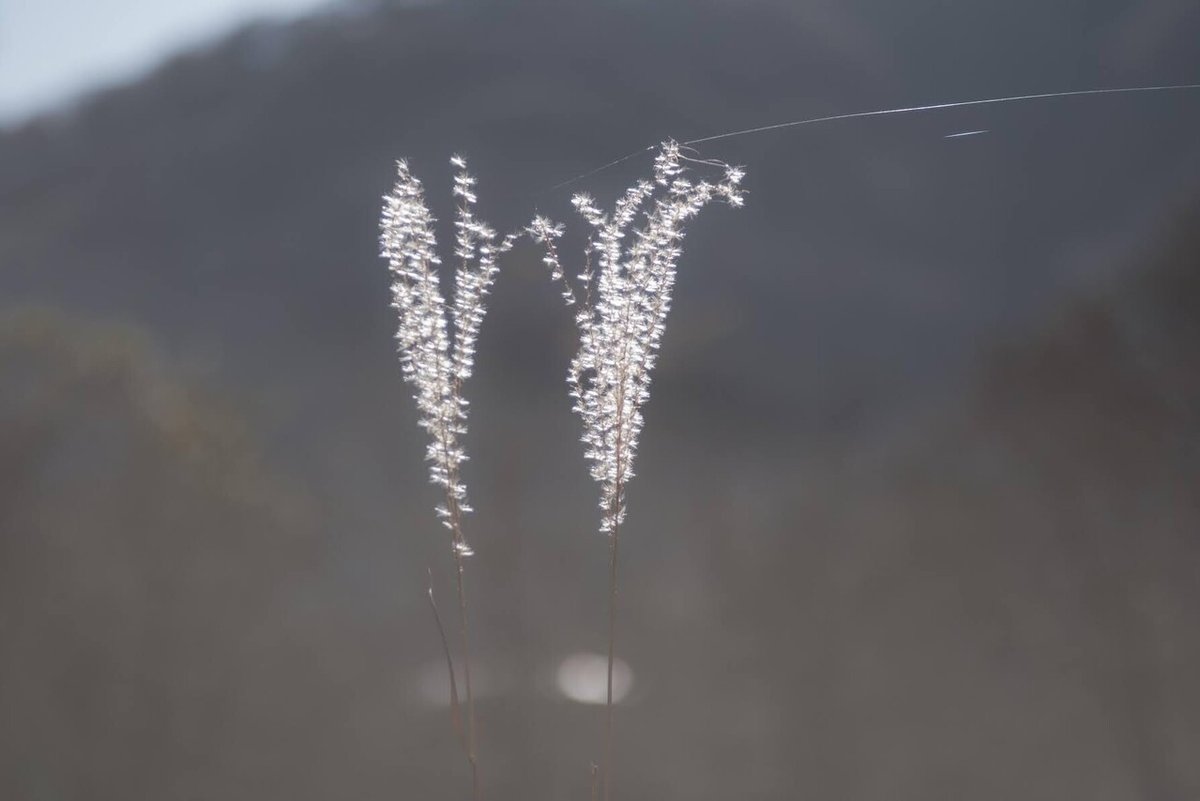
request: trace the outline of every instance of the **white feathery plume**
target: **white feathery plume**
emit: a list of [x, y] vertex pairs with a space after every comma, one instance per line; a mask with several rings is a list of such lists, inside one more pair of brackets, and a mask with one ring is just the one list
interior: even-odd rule
[[527, 233], [545, 247], [544, 260], [568, 304], [574, 306], [581, 344], [569, 367], [568, 382], [575, 409], [583, 421], [583, 439], [593, 478], [601, 485], [601, 531], [612, 534], [625, 516], [624, 488], [631, 477], [643, 421], [641, 409], [649, 396], [650, 381], [670, 305], [686, 222], [712, 200], [723, 200], [735, 207], [742, 206], [742, 169], [711, 161], [698, 162], [721, 169], [724, 175], [716, 181], [689, 179], [684, 162], [697, 162], [685, 156], [679, 143], [668, 141], [662, 144], [655, 159], [653, 180], [642, 180], [627, 189], [609, 214], [603, 213], [590, 196], [578, 193], [571, 202], [592, 230], [585, 251], [585, 267], [578, 276], [582, 298], [565, 276], [555, 242], [565, 229], [540, 216], [527, 227]]
[[485, 312], [484, 302], [498, 270], [496, 258], [513, 246], [516, 233], [497, 240], [496, 232], [474, 216], [474, 179], [467, 173], [465, 159], [456, 155], [450, 159], [455, 171], [453, 193], [457, 201], [454, 254], [457, 258], [453, 302], [449, 310], [441, 292], [434, 228], [435, 220], [425, 203], [421, 184], [403, 160], [397, 163], [397, 180], [391, 193], [385, 196], [381, 220], [380, 247], [392, 275], [392, 305], [398, 313], [397, 343], [404, 378], [413, 386], [421, 425], [431, 437], [426, 452], [431, 481], [445, 490], [445, 503], [437, 507], [438, 516], [451, 532], [461, 629], [461, 643], [467, 712], [466, 731], [461, 728], [453, 662], [433, 596], [432, 581], [427, 591], [445, 650], [450, 679], [452, 718], [471, 768], [473, 800], [480, 797], [466, 594], [464, 586], [464, 559], [473, 554], [462, 531], [462, 516], [471, 511], [459, 470], [467, 457], [459, 439], [466, 434], [467, 402], [462, 394], [463, 384], [473, 371], [476, 340]]
[[496, 232], [474, 216], [474, 179], [467, 173], [465, 159], [456, 155], [450, 160], [456, 170], [453, 193], [457, 199], [455, 256], [460, 260], [455, 274], [453, 303], [448, 313], [441, 289], [433, 217], [425, 203], [422, 186], [405, 161], [397, 162], [398, 177], [392, 192], [384, 197], [380, 239], [381, 251], [392, 275], [392, 305], [398, 312], [397, 344], [404, 377], [413, 387], [420, 416], [419, 425], [431, 435], [426, 451], [432, 482], [446, 490], [445, 504], [437, 506], [437, 515], [452, 532], [455, 552], [464, 556], [472, 553], [461, 532], [461, 516], [470, 511], [459, 469], [467, 457], [459, 439], [466, 433], [467, 403], [462, 394], [462, 384], [472, 373], [477, 335], [485, 313], [484, 301], [497, 274], [496, 258], [513, 246], [514, 234], [498, 240]]
[[[591, 462], [591, 475], [600, 485], [601, 531], [609, 536], [609, 576], [608, 659], [603, 766], [600, 776], [603, 801], [610, 800], [612, 780], [613, 684], [619, 530], [625, 514], [624, 490], [631, 477], [643, 421], [641, 409], [649, 396], [650, 381], [670, 305], [685, 223], [712, 200], [722, 199], [734, 207], [742, 205], [742, 170], [719, 162], [686, 158], [678, 142], [663, 142], [655, 159], [653, 180], [634, 183], [616, 203], [611, 214], [604, 214], [588, 194], [575, 195], [572, 203], [591, 229], [579, 278], [582, 298], [564, 275], [556, 244], [564, 228], [538, 216], [525, 230], [545, 247], [545, 261], [554, 280], [561, 284], [565, 301], [574, 308], [580, 336], [579, 349], [569, 365], [568, 380], [575, 411], [582, 417], [586, 458]], [[684, 161], [721, 169], [724, 175], [716, 182], [689, 179]]]

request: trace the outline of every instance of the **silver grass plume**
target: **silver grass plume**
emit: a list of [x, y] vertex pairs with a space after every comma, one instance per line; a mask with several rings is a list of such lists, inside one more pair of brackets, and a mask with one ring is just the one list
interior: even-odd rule
[[[593, 478], [601, 485], [601, 531], [612, 535], [625, 517], [624, 487], [631, 478], [643, 421], [641, 408], [648, 399], [652, 373], [670, 305], [684, 233], [684, 224], [712, 200], [723, 200], [733, 207], [742, 206], [742, 169], [713, 161], [688, 158], [677, 142], [663, 142], [654, 161], [653, 180], [640, 180], [626, 190], [610, 214], [603, 213], [589, 195], [579, 193], [571, 201], [591, 229], [577, 291], [564, 273], [555, 243], [565, 229], [543, 217], [536, 217], [526, 231], [545, 248], [544, 260], [568, 305], [574, 306], [581, 341], [568, 371], [570, 394], [583, 424], [583, 439]], [[716, 181], [690, 179], [683, 162], [693, 162], [720, 169], [723, 177]]]
[[461, 516], [471, 511], [459, 468], [467, 458], [459, 439], [466, 433], [467, 403], [462, 394], [463, 383], [472, 373], [477, 335], [485, 313], [484, 301], [497, 274], [497, 257], [512, 247], [515, 234], [497, 240], [496, 231], [475, 217], [475, 179], [467, 173], [465, 159], [455, 155], [451, 160], [455, 170], [453, 194], [457, 198], [454, 297], [448, 314], [441, 289], [433, 217], [426, 205], [421, 184], [404, 160], [397, 163], [398, 176], [392, 192], [384, 197], [380, 238], [381, 254], [387, 261], [392, 277], [392, 302], [399, 319], [396, 337], [404, 379], [412, 385], [420, 417], [419, 424], [431, 436], [426, 451], [431, 481], [445, 490], [445, 503], [437, 507], [438, 518], [451, 530], [456, 554], [472, 554], [461, 532]]
[[[640, 180], [624, 192], [609, 215], [602, 212], [588, 195], [575, 195], [573, 204], [591, 229], [577, 291], [564, 274], [556, 243], [565, 229], [545, 218], [536, 217], [526, 231], [545, 248], [544, 260], [568, 304], [574, 306], [581, 341], [567, 373], [570, 392], [583, 423], [582, 439], [593, 477], [600, 485], [601, 531], [608, 535], [609, 551], [608, 653], [603, 766], [600, 778], [604, 801], [611, 799], [613, 755], [613, 684], [619, 533], [625, 512], [624, 488], [630, 479], [643, 422], [641, 408], [649, 397], [650, 380], [668, 314], [685, 224], [712, 200], [722, 199], [735, 207], [742, 205], [742, 170], [718, 162], [684, 157], [680, 144], [670, 140], [662, 144], [654, 162], [653, 180]], [[689, 179], [683, 162], [695, 162], [724, 171], [719, 182]]]
[[462, 517], [471, 511], [459, 470], [467, 458], [459, 439], [466, 434], [467, 402], [462, 394], [463, 384], [473, 371], [476, 340], [485, 312], [484, 302], [498, 270], [496, 258], [512, 247], [517, 234], [498, 239], [495, 231], [474, 216], [474, 179], [467, 173], [465, 159], [456, 155], [450, 159], [455, 169], [453, 193], [457, 201], [454, 253], [459, 262], [455, 274], [453, 303], [448, 313], [441, 289], [433, 225], [436, 221], [425, 203], [421, 184], [403, 160], [397, 163], [398, 178], [391, 193], [385, 196], [381, 222], [380, 247], [392, 275], [392, 302], [399, 319], [396, 337], [404, 379], [414, 387], [420, 425], [431, 437], [426, 452], [432, 482], [445, 490], [445, 503], [437, 507], [438, 516], [451, 533], [460, 620], [467, 721], [465, 733], [461, 727], [453, 661], [434, 599], [431, 578], [428, 595], [445, 651], [450, 681], [452, 719], [471, 768], [472, 798], [478, 801], [480, 794], [466, 596], [464, 585], [464, 559], [473, 553], [462, 531]]

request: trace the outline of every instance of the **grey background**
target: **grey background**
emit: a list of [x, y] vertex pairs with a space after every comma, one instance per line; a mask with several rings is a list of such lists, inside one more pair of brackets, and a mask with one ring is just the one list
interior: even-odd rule
[[[386, 270], [376, 255], [377, 211], [397, 157], [410, 159], [441, 219], [450, 218], [448, 155], [465, 152], [480, 180], [481, 214], [504, 230], [540, 211], [569, 221], [569, 192], [548, 187], [649, 143], [826, 114], [1027, 92], [1195, 81], [1200, 14], [1192, 3], [669, 2], [351, 4], [294, 24], [261, 24], [173, 59], [143, 80], [0, 133], [0, 795], [7, 798], [464, 798], [470, 785], [446, 712], [421, 693], [441, 654], [422, 590], [430, 566], [446, 606], [452, 589], [448, 546], [433, 517], [414, 409], [392, 351]], [[704, 154], [747, 165], [747, 208], [706, 210], [689, 230], [622, 544], [619, 652], [635, 672], [635, 691], [617, 712], [619, 799], [1190, 799], [1200, 794], [1200, 562], [1198, 472], [1200, 93], [1060, 100], [816, 126], [715, 142]], [[557, 696], [552, 671], [568, 653], [603, 650], [606, 548], [562, 379], [575, 333], [531, 246], [506, 258], [480, 341], [466, 478], [475, 504], [469, 582], [479, 669], [490, 688], [479, 705], [486, 798], [587, 798], [589, 762], [599, 757], [600, 711]], [[649, 166], [636, 158], [580, 184], [606, 202]]]

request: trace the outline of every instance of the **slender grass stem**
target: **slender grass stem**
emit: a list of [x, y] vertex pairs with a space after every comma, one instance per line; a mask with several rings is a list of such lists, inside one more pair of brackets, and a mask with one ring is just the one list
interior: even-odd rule
[[473, 801], [479, 801], [481, 796], [476, 746], [476, 722], [473, 687], [472, 683], [468, 620], [468, 610], [464, 578], [465, 539], [462, 533], [460, 515], [457, 503], [449, 497], [454, 540], [457, 547], [454, 548], [456, 585], [460, 613], [461, 639], [463, 658], [463, 669], [467, 711], [466, 744], [466, 753], [471, 772]]
[[610, 543], [609, 591], [608, 648], [605, 727], [603, 786], [603, 801], [610, 801], [613, 766], [613, 678], [615, 655], [615, 642], [617, 591], [617, 572], [619, 545], [619, 523], [614, 526]]
[[462, 723], [461, 710], [458, 694], [454, 663], [448, 639], [443, 625], [434, 594], [432, 569], [428, 569], [427, 596], [438, 632], [447, 666], [449, 682], [451, 715], [453, 728], [465, 753], [467, 749], [466, 733]]

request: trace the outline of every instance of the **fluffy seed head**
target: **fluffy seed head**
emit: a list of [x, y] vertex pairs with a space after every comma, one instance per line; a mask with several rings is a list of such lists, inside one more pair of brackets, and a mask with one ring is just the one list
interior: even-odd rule
[[[571, 202], [591, 229], [578, 288], [566, 279], [555, 243], [564, 230], [544, 217], [536, 217], [525, 231], [545, 248], [544, 260], [568, 304], [575, 305], [581, 343], [568, 371], [570, 394], [583, 423], [582, 439], [593, 478], [600, 484], [601, 532], [613, 532], [625, 515], [624, 489], [631, 477], [643, 422], [641, 409], [649, 396], [650, 382], [670, 306], [685, 223], [710, 202], [721, 199], [736, 208], [743, 205], [742, 168], [685, 157], [678, 142], [663, 142], [655, 158], [652, 180], [637, 181], [617, 200], [611, 213], [604, 213], [589, 194], [577, 194]], [[723, 175], [716, 181], [690, 179], [685, 161], [720, 169]]]
[[496, 232], [474, 216], [474, 179], [467, 174], [465, 159], [456, 155], [450, 160], [456, 171], [452, 193], [457, 198], [455, 255], [459, 262], [455, 270], [453, 303], [448, 308], [441, 289], [433, 216], [425, 203], [422, 185], [404, 161], [397, 162], [397, 179], [392, 191], [385, 196], [381, 220], [380, 247], [392, 276], [392, 305], [399, 316], [396, 337], [403, 377], [412, 386], [419, 413], [419, 424], [431, 437], [426, 452], [431, 481], [445, 490], [446, 502], [435, 509], [440, 520], [454, 532], [454, 549], [465, 556], [471, 551], [462, 537], [459, 522], [469, 509], [459, 467], [468, 458], [460, 442], [466, 431], [467, 405], [461, 387], [473, 370], [476, 340], [485, 312], [484, 301], [496, 277], [498, 255], [510, 249], [516, 237], [510, 235], [498, 241]]

